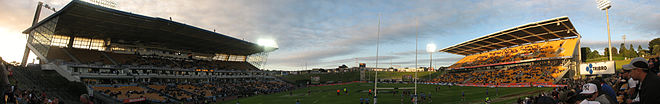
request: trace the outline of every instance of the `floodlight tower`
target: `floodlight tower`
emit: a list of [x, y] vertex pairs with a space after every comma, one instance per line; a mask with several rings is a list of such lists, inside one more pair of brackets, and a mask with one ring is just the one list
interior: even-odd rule
[[605, 10], [606, 14], [607, 24], [608, 40], [608, 45], [609, 57], [609, 61], [612, 61], [612, 52], [610, 33], [609, 20], [609, 16], [608, 11], [611, 6], [611, 1], [609, 0], [597, 0], [595, 1], [599, 4], [597, 5], [599, 9], [604, 10]]
[[258, 58], [259, 60], [258, 64], [261, 69], [267, 68], [266, 67], [267, 60], [268, 56], [268, 53], [276, 50], [280, 48], [277, 47], [279, 47], [275, 40], [271, 39], [258, 39], [257, 42], [257, 44], [263, 47], [264, 50], [265, 51], [257, 55], [260, 57]]
[[432, 55], [435, 49], [436, 49], [436, 45], [432, 43], [427, 44], [427, 48], [426, 46], [427, 51], [430, 55], [430, 61], [429, 68], [432, 68], [433, 62], [432, 64], [433, 59]]
[[[436, 51], [436, 45], [433, 43], [429, 43], [426, 48], [428, 53], [429, 53], [430, 57], [430, 61], [429, 68], [430, 71], [434, 71], [434, 67], [432, 66], [433, 64], [433, 59], [432, 55], [434, 52], [435, 49]], [[429, 75], [429, 80], [431, 80], [431, 75]]]

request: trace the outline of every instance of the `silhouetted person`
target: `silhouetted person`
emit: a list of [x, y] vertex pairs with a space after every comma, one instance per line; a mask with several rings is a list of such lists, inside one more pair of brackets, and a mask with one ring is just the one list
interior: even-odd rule
[[4, 95], [7, 90], [9, 86], [8, 73], [7, 68], [8, 70], [8, 64], [7, 66], [5, 62], [0, 56], [0, 90], [3, 95], [4, 96], [0, 96], [0, 103], [3, 104], [5, 103], [4, 98], [5, 100]]

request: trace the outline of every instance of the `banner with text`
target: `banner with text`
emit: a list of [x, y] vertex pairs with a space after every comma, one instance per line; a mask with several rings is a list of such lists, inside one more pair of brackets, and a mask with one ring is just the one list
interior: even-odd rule
[[605, 61], [605, 62], [587, 63], [580, 64], [579, 71], [581, 76], [582, 75], [590, 75], [609, 74], [614, 74], [615, 72], [615, 62], [613, 61]]

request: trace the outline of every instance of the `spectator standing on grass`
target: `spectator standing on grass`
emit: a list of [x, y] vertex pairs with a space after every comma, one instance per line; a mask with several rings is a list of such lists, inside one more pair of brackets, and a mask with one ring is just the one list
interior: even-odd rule
[[486, 95], [488, 98], [489, 94], [488, 92], [489, 92], [487, 87], [486, 90]]
[[360, 104], [364, 104], [364, 98], [362, 97], [360, 97]]
[[371, 97], [372, 94], [372, 91], [373, 90], [369, 89], [368, 92], [368, 93]]
[[636, 80], [639, 80], [639, 91], [640, 103], [645, 104], [660, 104], [660, 77], [650, 71], [646, 59], [645, 59], [641, 57], [638, 57], [633, 59], [630, 63], [630, 64], [625, 65], [622, 67], [628, 67], [628, 69], [632, 69], [631, 72], [631, 77]]
[[463, 91], [462, 90], [461, 101], [465, 101], [465, 92]]

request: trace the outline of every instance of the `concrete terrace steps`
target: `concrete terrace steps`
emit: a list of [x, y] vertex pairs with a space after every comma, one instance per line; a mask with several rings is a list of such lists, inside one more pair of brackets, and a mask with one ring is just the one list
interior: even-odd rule
[[79, 103], [79, 95], [86, 93], [86, 89], [83, 83], [77, 82], [70, 82], [61, 76], [57, 73], [53, 71], [46, 71], [33, 67], [29, 68], [18, 68], [14, 69], [14, 78], [16, 79], [19, 89], [33, 89], [41, 91], [45, 91], [49, 97], [58, 97], [66, 103]]

